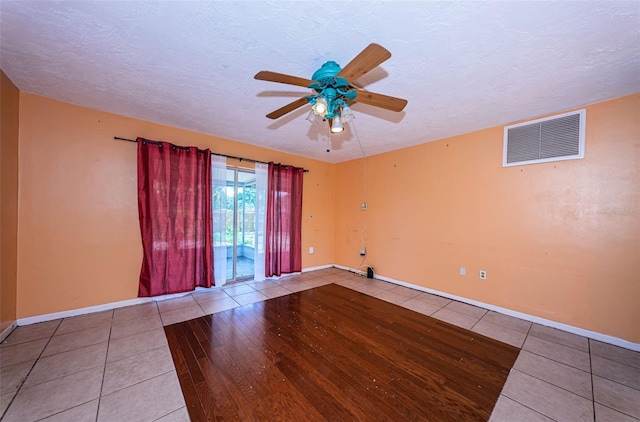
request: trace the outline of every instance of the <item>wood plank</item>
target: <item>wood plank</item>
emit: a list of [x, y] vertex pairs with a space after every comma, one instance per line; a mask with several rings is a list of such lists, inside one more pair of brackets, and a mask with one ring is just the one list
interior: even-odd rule
[[328, 420], [431, 420], [435, 421], [484, 420], [488, 419], [519, 350], [514, 347], [335, 284], [323, 286], [164, 327], [192, 420], [302, 420], [306, 422]]

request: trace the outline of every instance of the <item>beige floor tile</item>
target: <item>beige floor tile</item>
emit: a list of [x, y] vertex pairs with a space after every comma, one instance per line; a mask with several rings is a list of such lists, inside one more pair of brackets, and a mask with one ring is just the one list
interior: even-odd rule
[[33, 361], [38, 358], [44, 349], [49, 339], [41, 339], [28, 342], [11, 345], [3, 345], [0, 349], [0, 367], [10, 366], [15, 364], [29, 361]]
[[573, 348], [585, 352], [589, 352], [589, 346], [587, 338], [568, 332], [534, 323], [529, 331], [529, 335], [545, 340]]
[[469, 316], [477, 320], [481, 318], [487, 311], [487, 310], [476, 306], [456, 301], [451, 302], [443, 308], [445, 309]]
[[97, 344], [78, 349], [45, 357], [41, 357], [36, 363], [23, 385], [23, 388], [28, 388], [41, 383], [66, 376], [77, 372], [97, 367], [103, 368], [105, 363], [107, 348], [107, 342]]
[[188, 308], [190, 307], [197, 306], [197, 303], [193, 297], [189, 294], [176, 298], [158, 301], [157, 304], [160, 314], [173, 311], [184, 308]]
[[440, 306], [425, 302], [416, 298], [412, 298], [402, 303], [403, 307], [420, 313], [426, 315], [430, 315], [442, 308]]
[[195, 306], [186, 307], [167, 312], [161, 312], [161, 316], [164, 327], [165, 326], [189, 320], [197, 318], [206, 315], [200, 306], [196, 302]]
[[46, 338], [50, 338], [60, 324], [61, 320], [57, 318], [57, 320], [33, 324], [31, 325], [17, 327], [4, 341], [2, 345], [12, 345]]
[[306, 282], [304, 283], [309, 285], [313, 288], [322, 286], [333, 283], [330, 279], [322, 277], [318, 277], [320, 278], [315, 278], [303, 281]]
[[215, 289], [217, 290], [213, 290], [206, 292], [200, 292], [192, 294], [193, 297], [196, 302], [201, 305], [201, 304], [213, 301], [213, 300], [217, 300], [230, 297], [224, 290], [220, 289]]
[[553, 420], [514, 401], [505, 396], [500, 395], [491, 415], [489, 422], [553, 422]]
[[292, 292], [285, 288], [278, 285], [275, 286], [267, 289], [262, 290], [261, 292], [268, 298], [273, 298], [283, 296], [291, 293]]
[[592, 373], [599, 376], [635, 389], [640, 391], [640, 368], [625, 365], [621, 363], [597, 356], [592, 356]]
[[96, 399], [64, 411], [43, 419], [38, 422], [95, 422], [98, 410], [98, 400]]
[[107, 342], [109, 338], [110, 330], [110, 326], [102, 324], [94, 329], [89, 329], [81, 331], [75, 331], [61, 335], [57, 335], [52, 338], [42, 354], [42, 356], [48, 356], [73, 350], [96, 344]]
[[334, 267], [328, 267], [326, 268], [320, 269], [313, 271], [320, 277], [325, 277], [329, 275], [332, 275], [337, 273], [344, 272], [345, 271]]
[[156, 420], [155, 422], [190, 422], [190, 418], [186, 407], [183, 407], [163, 417]]
[[329, 273], [325, 274], [320, 277], [333, 283], [334, 282], [349, 277], [349, 273], [345, 271], [339, 270], [339, 272], [334, 274]]
[[317, 273], [322, 276], [330, 276], [339, 275], [345, 273], [346, 273], [346, 271], [338, 268], [332, 267], [330, 268], [326, 268], [321, 270], [317, 270]]
[[471, 331], [475, 332], [513, 346], [521, 349], [527, 334], [504, 327], [496, 325], [485, 320], [482, 319], [472, 327]]
[[3, 422], [17, 422], [34, 421], [60, 412], [98, 398], [102, 381], [103, 367], [97, 367], [88, 370], [82, 371], [60, 378], [36, 385], [30, 388], [21, 388], [6, 413]]
[[224, 311], [235, 308], [240, 306], [233, 298], [229, 297], [228, 298], [216, 300], [202, 304], [201, 307], [206, 314], [211, 314]]
[[90, 329], [94, 329], [101, 326], [107, 326], [111, 324], [113, 317], [113, 310], [106, 311], [68, 318], [63, 319], [55, 333], [54, 336], [56, 336], [72, 332]]
[[107, 363], [105, 370], [102, 392], [103, 396], [171, 371], [175, 371], [171, 353], [168, 346], [164, 346], [159, 348], [150, 350], [131, 357]]
[[596, 402], [625, 414], [640, 419], [640, 391], [594, 375], [593, 378], [594, 398]]
[[97, 422], [149, 420], [153, 421], [185, 406], [184, 400], [176, 373], [172, 371], [102, 397], [100, 403]]
[[247, 285], [256, 290], [260, 291], [278, 286], [278, 283], [275, 282], [271, 280], [266, 280], [264, 281], [258, 281], [250, 282], [246, 283]]
[[589, 373], [538, 355], [522, 350], [519, 354], [513, 368], [532, 376], [579, 395], [589, 400], [593, 400], [591, 377]]
[[315, 271], [312, 271], [308, 272], [304, 272], [298, 276], [301, 279], [299, 280], [305, 281], [314, 279], [318, 277], [318, 275]]
[[431, 316], [435, 318], [457, 326], [462, 328], [469, 329], [478, 322], [478, 318], [473, 317], [450, 310], [445, 307], [435, 312]]
[[277, 278], [269, 279], [269, 281], [272, 281], [278, 284], [280, 284], [284, 282], [291, 282], [295, 281], [296, 282], [300, 282], [301, 280], [299, 276], [300, 275], [283, 274], [281, 277]]
[[249, 293], [241, 294], [234, 296], [233, 299], [238, 302], [241, 306], [262, 301], [266, 300], [267, 298], [265, 295], [258, 291], [254, 291]]
[[637, 368], [640, 368], [640, 352], [623, 348], [591, 339], [590, 342], [590, 349], [592, 354], [630, 366]]
[[240, 294], [255, 292], [256, 290], [250, 286], [244, 283], [235, 283], [223, 286], [222, 289], [229, 295], [233, 297]]
[[[316, 270], [311, 272], [313, 274], [318, 278], [324, 278], [329, 277], [334, 275], [336, 274], [332, 271], [335, 269], [324, 269], [320, 270]], [[342, 272], [342, 269], [337, 271]]]
[[532, 324], [531, 322], [510, 316], [502, 314], [493, 311], [489, 311], [482, 317], [481, 322], [485, 321], [498, 326], [503, 327], [522, 333], [527, 334]]
[[589, 354], [570, 347], [565, 346], [529, 335], [525, 341], [522, 349], [551, 359], [590, 373], [591, 367]]
[[[354, 289], [362, 285], [368, 284], [363, 281], [366, 279], [354, 278], [343, 278], [345, 279], [338, 280], [334, 282], [336, 284], [345, 287]], [[283, 286], [288, 288], [290, 288], [287, 286]], [[387, 290], [389, 289], [384, 289]]]
[[541, 380], [523, 373], [517, 370], [512, 370], [509, 375], [503, 389], [502, 394], [513, 400], [518, 402], [527, 407], [552, 419], [559, 421], [589, 421], [593, 419], [593, 406], [591, 401]]
[[444, 307], [453, 301], [447, 298], [428, 293], [423, 292], [414, 298], [415, 299], [430, 304], [440, 307]]
[[280, 286], [289, 290], [292, 292], [297, 292], [310, 289], [312, 287], [311, 286], [301, 281], [287, 280], [289, 281], [282, 282], [281, 281]]
[[391, 289], [382, 292], [374, 297], [378, 298], [378, 299], [398, 305], [400, 305], [410, 299], [410, 298]]
[[115, 339], [162, 327], [162, 322], [159, 314], [151, 314], [146, 316], [129, 320], [121, 320], [113, 322], [111, 332], [111, 340]]
[[407, 299], [416, 297], [422, 293], [420, 291], [403, 286], [396, 286], [392, 288], [387, 291], [406, 297]]
[[14, 392], [6, 394], [0, 395], [0, 415], [2, 415], [9, 405], [15, 394], [15, 392]]
[[133, 356], [143, 352], [168, 345], [165, 333], [163, 328], [158, 328], [129, 336], [116, 339], [109, 342], [107, 358], [107, 362], [113, 361]]
[[359, 285], [353, 286], [352, 289], [364, 294], [375, 297], [381, 294], [387, 290], [384, 289], [366, 284], [361, 284]]
[[357, 280], [366, 285], [384, 290], [388, 290], [393, 288], [398, 285], [392, 283], [376, 279], [369, 279], [364, 277], [351, 275], [350, 278]]
[[16, 392], [29, 373], [35, 363], [35, 359], [33, 360], [24, 362], [9, 366], [2, 367], [0, 370], [0, 395], [4, 395], [9, 393]]
[[595, 422], [637, 422], [640, 420], [619, 412], [597, 403], [595, 403]]
[[355, 278], [361, 279], [365, 278], [358, 275], [353, 274], [347, 271], [343, 271], [339, 274], [333, 274], [330, 276], [325, 277], [328, 278], [333, 283], [337, 282], [337, 281]]
[[119, 308], [114, 310], [113, 321], [122, 320], [128, 320], [138, 318], [149, 315], [157, 314], [159, 312], [157, 304], [155, 301], [137, 305]]

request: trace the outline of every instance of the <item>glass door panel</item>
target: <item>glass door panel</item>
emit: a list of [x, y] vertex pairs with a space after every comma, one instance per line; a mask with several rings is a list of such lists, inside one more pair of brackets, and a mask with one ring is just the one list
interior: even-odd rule
[[239, 171], [238, 204], [238, 219], [236, 239], [237, 239], [236, 248], [236, 278], [254, 277], [254, 267], [253, 262], [254, 258], [255, 238], [255, 197], [256, 187], [254, 174]]
[[248, 279], [253, 277], [254, 273], [255, 219], [255, 173], [230, 167], [227, 171], [227, 206], [226, 210], [227, 228], [226, 232], [227, 248], [227, 280], [232, 281]]

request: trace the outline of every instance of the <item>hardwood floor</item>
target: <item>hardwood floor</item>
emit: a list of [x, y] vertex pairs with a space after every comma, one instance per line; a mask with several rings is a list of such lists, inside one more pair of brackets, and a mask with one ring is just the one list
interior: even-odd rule
[[165, 330], [187, 406], [192, 421], [230, 420], [253, 421], [388, 421], [487, 421], [520, 349], [335, 284], [323, 286], [168, 326]]

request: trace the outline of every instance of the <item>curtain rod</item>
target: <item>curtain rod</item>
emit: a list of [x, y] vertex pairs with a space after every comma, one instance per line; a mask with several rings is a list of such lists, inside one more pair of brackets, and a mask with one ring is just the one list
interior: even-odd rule
[[[240, 157], [230, 155], [213, 153], [212, 151], [211, 155], [216, 155], [223, 156], [229, 158], [238, 160], [242, 162], [242, 161], [246, 161], [254, 163], [269, 164], [266, 162]], [[114, 140], [118, 140], [132, 142], [137, 143], [137, 140], [125, 138], [114, 136]], [[159, 144], [159, 142], [149, 141], [149, 142], [157, 144]], [[307, 169], [303, 169], [305, 173], [310, 171]]]

